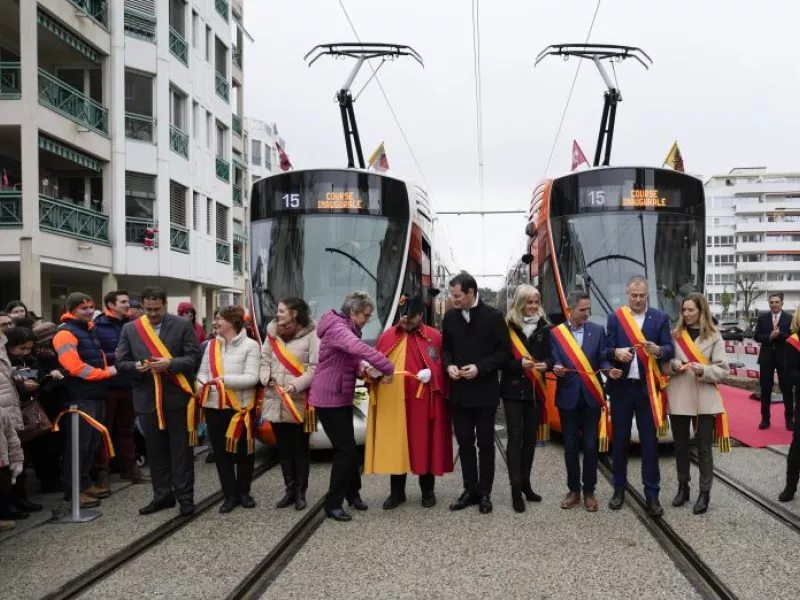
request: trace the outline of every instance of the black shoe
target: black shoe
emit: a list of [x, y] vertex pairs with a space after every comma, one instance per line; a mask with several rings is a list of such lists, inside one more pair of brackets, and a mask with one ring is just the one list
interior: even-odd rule
[[148, 515], [162, 510], [169, 509], [175, 507], [176, 503], [175, 498], [153, 501], [144, 507], [139, 509], [139, 515]]
[[515, 512], [521, 513], [525, 511], [525, 501], [524, 503], [522, 492], [519, 486], [512, 486], [511, 491], [512, 505]]
[[449, 506], [450, 511], [457, 511], [462, 510], [470, 506], [475, 505], [479, 503], [479, 496], [476, 494], [464, 491], [458, 499], [458, 500]]
[[664, 511], [657, 497], [648, 497], [646, 503], [647, 508], [648, 512], [651, 516], [659, 516], [663, 515]]
[[390, 494], [381, 507], [385, 510], [390, 510], [396, 508], [402, 504], [406, 502], [406, 496], [397, 496], [393, 494]]
[[710, 496], [710, 492], [700, 492], [697, 500], [693, 507], [693, 512], [695, 515], [702, 514], [706, 512], [708, 508]]
[[195, 506], [193, 501], [181, 501], [180, 504], [180, 510], [179, 512], [180, 516], [190, 516], [194, 514], [195, 510]]
[[479, 504], [479, 512], [482, 514], [487, 514], [492, 512], [492, 505], [491, 501], [490, 496], [486, 495], [480, 497]]
[[780, 493], [778, 497], [779, 501], [784, 502], [788, 502], [794, 499], [796, 492], [796, 488], [791, 487], [787, 485], [787, 487]]
[[434, 492], [423, 492], [421, 502], [421, 506], [425, 508], [430, 508], [436, 506], [437, 500]]
[[542, 502], [542, 497], [538, 494], [534, 492], [529, 483], [528, 486], [522, 486], [522, 492], [528, 502]]
[[770, 428], [770, 422], [768, 421], [764, 421], [762, 420], [758, 427], [759, 430], [765, 430]]
[[[241, 503], [239, 498], [232, 497], [230, 498], [226, 498], [219, 508], [219, 512], [223, 514], [229, 513]], [[180, 509], [183, 510], [183, 504]]]
[[213, 451], [209, 451], [206, 456], [205, 461], [206, 464], [215, 463], [216, 461], [215, 455]]
[[303, 510], [307, 507], [306, 494], [305, 490], [297, 490], [295, 497], [295, 503], [294, 501], [295, 510], [299, 511]]
[[343, 522], [352, 521], [352, 516], [339, 507], [340, 508], [329, 509], [325, 509], [326, 515], [331, 518], [337, 521]]
[[672, 502], [672, 507], [680, 507], [690, 500], [690, 487], [688, 483], [684, 484], [679, 484], [678, 492]]
[[240, 504], [243, 508], [250, 509], [255, 508], [256, 504], [255, 500], [250, 493], [242, 493], [240, 500]]
[[616, 488], [612, 497], [609, 502], [608, 507], [612, 510], [620, 510], [624, 504], [625, 496], [625, 488]]
[[348, 505], [356, 510], [361, 511], [365, 511], [368, 509], [368, 505], [363, 501], [360, 495], [356, 495], [347, 499]]
[[27, 519], [30, 515], [26, 512], [20, 511], [10, 508], [5, 512], [0, 513], [0, 520], [6, 521], [15, 520], [20, 520]]
[[290, 506], [294, 504], [295, 500], [295, 491], [293, 487], [287, 487], [285, 491], [284, 497], [276, 504], [276, 509], [285, 508]]
[[26, 498], [16, 498], [12, 500], [12, 505], [22, 512], [32, 513], [35, 512], [39, 512], [43, 510], [43, 506], [40, 504], [32, 502]]

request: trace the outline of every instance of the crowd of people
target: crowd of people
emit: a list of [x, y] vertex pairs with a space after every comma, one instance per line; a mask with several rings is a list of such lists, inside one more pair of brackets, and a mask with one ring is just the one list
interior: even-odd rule
[[[40, 321], [16, 300], [0, 316], [0, 531], [43, 508], [27, 496], [26, 465], [31, 467], [45, 492], [63, 491], [65, 500], [71, 500], [71, 428], [50, 428], [66, 408], [75, 405], [82, 414], [79, 436], [80, 507], [95, 507], [111, 495], [109, 453], [93, 420], [103, 424], [113, 438], [121, 478], [137, 484], [152, 484], [153, 500], [139, 510], [142, 516], [178, 506], [181, 516], [194, 513], [194, 451], [203, 421], [224, 496], [220, 513], [257, 505], [251, 493], [257, 426], [267, 421], [276, 439], [285, 490], [276, 507], [305, 510], [310, 465], [309, 438], [321, 423], [334, 451], [324, 512], [339, 522], [353, 519], [343, 506], [368, 510], [360, 494], [361, 478], [353, 422], [353, 400], [358, 379], [366, 380], [371, 392], [363, 473], [390, 475], [386, 511], [405, 503], [407, 474], [418, 476], [423, 508], [436, 505], [435, 478], [453, 471], [453, 435], [458, 443], [464, 492], [448, 507], [455, 512], [475, 505], [483, 515], [492, 511], [491, 495], [495, 474], [495, 418], [502, 399], [507, 425], [507, 463], [513, 510], [519, 512], [543, 498], [532, 489], [532, 470], [537, 442], [547, 436], [546, 386], [556, 385], [555, 402], [563, 434], [567, 492], [560, 506], [596, 512], [597, 456], [611, 444], [614, 491], [608, 507], [618, 511], [625, 502], [629, 442], [635, 414], [642, 453], [642, 480], [649, 513], [662, 515], [657, 437], [671, 424], [679, 489], [672, 506], [680, 507], [690, 500], [689, 433], [693, 422], [700, 466], [699, 492], [693, 510], [696, 515], [708, 510], [713, 474], [713, 444], [727, 448], [723, 400], [717, 386], [729, 373], [723, 341], [702, 293], [688, 294], [673, 329], [666, 314], [648, 305], [648, 281], [635, 276], [626, 284], [627, 303], [609, 315], [606, 328], [589, 320], [592, 300], [584, 290], [569, 293], [567, 321], [557, 326], [550, 323], [535, 286], [519, 285], [507, 315], [481, 301], [474, 277], [462, 272], [449, 283], [452, 307], [443, 318], [441, 332], [422, 322], [426, 307], [419, 293], [400, 296], [397, 323], [381, 334], [374, 348], [361, 340], [361, 331], [374, 314], [375, 302], [365, 291], [348, 294], [339, 310], [329, 310], [316, 322], [303, 298], [283, 297], [262, 341], [241, 306], [221, 306], [214, 314], [213, 331], [207, 336], [191, 303], [181, 303], [172, 316], [164, 289], [149, 285], [137, 298], [122, 289], [106, 294], [100, 311], [89, 294], [70, 293], [60, 325]], [[800, 384], [800, 312], [793, 319], [782, 313], [782, 297], [770, 297], [771, 312], [757, 328], [763, 370], [778, 366], [782, 388]], [[781, 502], [793, 499], [800, 475], [800, 440], [795, 430]], [[137, 417], [146, 442], [150, 476], [137, 468], [134, 428]], [[786, 427], [794, 428], [793, 405], [786, 408]], [[768, 410], [760, 426], [770, 426]]]

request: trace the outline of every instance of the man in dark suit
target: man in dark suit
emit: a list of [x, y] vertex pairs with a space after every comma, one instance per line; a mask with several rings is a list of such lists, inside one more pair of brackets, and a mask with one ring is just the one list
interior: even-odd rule
[[[450, 293], [454, 307], [447, 311], [442, 322], [442, 351], [443, 365], [451, 382], [450, 397], [454, 430], [459, 447], [464, 487], [464, 491], [456, 502], [450, 506], [450, 510], [461, 510], [477, 503], [482, 515], [492, 511], [491, 497], [495, 466], [494, 420], [500, 397], [498, 370], [512, 358], [510, 336], [502, 313], [482, 302], [478, 296], [476, 279], [464, 271], [450, 280]], [[476, 439], [479, 452], [480, 470], [475, 446]]]
[[[591, 309], [589, 294], [583, 291], [573, 291], [568, 297], [569, 316], [568, 321], [554, 330], [549, 339], [554, 365], [553, 371], [559, 378], [556, 391], [555, 404], [560, 414], [569, 492], [560, 505], [564, 509], [570, 509], [579, 505], [581, 500], [581, 471], [579, 457], [581, 445], [581, 428], [583, 432], [583, 480], [584, 508], [591, 513], [597, 511], [598, 503], [594, 495], [597, 479], [598, 450], [598, 426], [605, 400], [600, 375], [587, 373], [582, 360], [588, 361], [589, 369], [594, 372], [607, 368], [611, 379], [618, 379], [622, 374], [621, 369], [613, 368], [608, 358], [605, 330], [602, 326], [588, 321]], [[581, 375], [576, 370], [585, 371]], [[570, 345], [573, 339], [576, 346]]]
[[[651, 401], [657, 406], [661, 406], [660, 392], [656, 391], [656, 398], [651, 398], [647, 382], [648, 376], [653, 379], [657, 389], [661, 375], [657, 365], [649, 357], [655, 357], [660, 361], [672, 359], [674, 352], [669, 319], [666, 313], [648, 306], [648, 280], [641, 276], [634, 276], [627, 284], [628, 305], [608, 315], [607, 328], [608, 358], [614, 360], [616, 366], [623, 370], [620, 379], [608, 381], [608, 387], [611, 398], [611, 413], [613, 428], [613, 483], [615, 490], [608, 507], [617, 511], [623, 506], [627, 477], [628, 449], [634, 413], [636, 418], [642, 457], [642, 478], [649, 512], [655, 517], [664, 513], [659, 500], [660, 478], [658, 459], [657, 431]], [[635, 336], [640, 334], [644, 339], [637, 342]], [[663, 422], [667, 419], [664, 413]]]
[[165, 291], [157, 286], [149, 286], [143, 291], [140, 300], [145, 313], [142, 317], [123, 326], [116, 354], [116, 365], [119, 372], [132, 374], [134, 384], [134, 406], [143, 429], [147, 445], [154, 496], [153, 501], [138, 512], [144, 515], [174, 507], [177, 499], [180, 505], [180, 514], [186, 516], [193, 514], [194, 456], [192, 448], [188, 445], [187, 404], [193, 400], [195, 363], [199, 348], [192, 324], [187, 320], [167, 313], [167, 299]]
[[766, 429], [770, 427], [771, 401], [775, 371], [777, 371], [779, 386], [783, 396], [786, 428], [790, 430], [794, 430], [794, 404], [792, 394], [792, 386], [789, 375], [784, 373], [783, 367], [784, 363], [785, 343], [790, 334], [791, 316], [782, 310], [784, 299], [783, 293], [774, 293], [769, 295], [768, 300], [770, 312], [760, 315], [758, 319], [754, 335], [754, 339], [761, 344], [758, 360], [760, 371], [761, 409], [762, 417], [759, 429]]

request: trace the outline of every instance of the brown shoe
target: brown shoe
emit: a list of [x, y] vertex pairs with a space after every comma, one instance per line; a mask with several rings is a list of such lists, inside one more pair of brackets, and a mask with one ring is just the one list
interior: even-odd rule
[[591, 512], [596, 512], [598, 509], [598, 502], [593, 494], [584, 494], [584, 507], [586, 511]]
[[100, 499], [89, 495], [85, 493], [82, 493], [79, 498], [79, 504], [80, 508], [95, 508], [101, 505]]
[[0, 532], [9, 530], [14, 529], [16, 525], [14, 521], [12, 520], [7, 521], [5, 520], [0, 520]]
[[572, 509], [580, 504], [581, 498], [579, 493], [569, 492], [565, 497], [561, 504], [561, 509]]
[[85, 489], [84, 495], [94, 498], [99, 499], [105, 499], [111, 496], [111, 492], [110, 488], [101, 484], [97, 484], [92, 486], [86, 490]]

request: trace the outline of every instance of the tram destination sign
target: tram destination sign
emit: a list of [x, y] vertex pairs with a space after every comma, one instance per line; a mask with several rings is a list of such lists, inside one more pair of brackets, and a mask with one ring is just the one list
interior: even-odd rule
[[273, 196], [273, 207], [276, 212], [345, 212], [368, 213], [380, 212], [380, 195], [375, 189], [371, 195], [368, 191], [356, 188], [348, 190], [331, 190], [330, 184], [304, 188], [297, 192], [284, 189], [275, 189]]
[[626, 185], [579, 186], [578, 190], [580, 209], [597, 210], [653, 210], [676, 209], [681, 207], [681, 190], [672, 188], [638, 187]]

